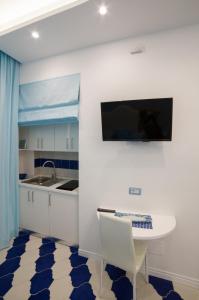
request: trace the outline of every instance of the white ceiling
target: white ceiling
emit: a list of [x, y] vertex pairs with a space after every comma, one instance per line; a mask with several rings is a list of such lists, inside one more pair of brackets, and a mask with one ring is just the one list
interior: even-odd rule
[[[101, 0], [90, 0], [90, 1], [63, 12], [37, 22], [0, 37], [0, 49], [9, 54], [21, 62], [25, 62], [42, 58], [73, 50], [79, 49], [90, 46], [127, 37], [141, 35], [155, 32], [199, 23], [199, 0], [106, 0], [109, 12], [108, 15], [102, 17], [97, 12]], [[30, 35], [31, 30], [39, 30], [41, 38], [37, 40], [33, 40]]]
[[54, 14], [71, 8], [84, 2], [89, 1], [87, 0], [29, 0], [0, 0], [0, 36], [17, 29], [29, 24], [35, 21], [37, 21]]

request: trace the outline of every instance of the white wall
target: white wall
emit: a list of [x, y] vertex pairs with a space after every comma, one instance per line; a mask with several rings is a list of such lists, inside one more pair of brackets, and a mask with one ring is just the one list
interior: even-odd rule
[[[81, 72], [80, 136], [80, 194], [79, 198], [80, 212], [80, 248], [87, 251], [98, 252], [99, 246], [96, 210], [99, 206], [143, 211], [166, 214], [175, 214], [177, 219], [177, 227], [174, 233], [162, 242], [158, 242], [151, 246], [153, 252], [158, 253], [150, 255], [150, 263], [152, 267], [194, 278], [199, 278], [199, 187], [199, 136], [198, 132], [199, 96], [199, 26], [196, 26], [133, 39], [129, 39], [110, 44], [103, 45], [43, 60], [22, 65], [21, 76], [21, 83]], [[153, 97], [174, 97], [173, 134], [173, 141], [144, 143], [138, 142], [103, 142], [101, 136], [100, 101], [105, 100], [138, 99]], [[143, 195], [139, 197], [128, 195], [128, 186], [142, 187]], [[147, 48], [144, 54], [132, 56], [128, 53], [138, 45], [143, 45]]]

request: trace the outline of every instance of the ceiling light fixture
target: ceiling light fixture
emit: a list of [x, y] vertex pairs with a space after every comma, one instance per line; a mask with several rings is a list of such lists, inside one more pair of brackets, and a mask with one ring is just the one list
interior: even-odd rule
[[101, 5], [99, 9], [99, 14], [103, 16], [107, 14], [108, 10], [107, 6], [105, 5]]
[[38, 39], [40, 36], [38, 32], [37, 31], [33, 31], [31, 34], [34, 39]]

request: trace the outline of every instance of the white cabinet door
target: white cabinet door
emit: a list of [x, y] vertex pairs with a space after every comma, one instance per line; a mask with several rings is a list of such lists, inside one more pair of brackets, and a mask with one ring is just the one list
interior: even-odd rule
[[70, 123], [72, 124], [67, 124], [55, 126], [55, 151], [70, 152], [78, 152], [78, 123]]
[[29, 189], [22, 187], [20, 187], [20, 223], [20, 227], [25, 229], [32, 230], [33, 230], [34, 225], [34, 221], [32, 213], [32, 205], [31, 196], [31, 192]]
[[29, 150], [46, 151], [54, 151], [54, 126], [31, 126], [33, 127], [29, 127]]
[[49, 192], [36, 189], [31, 189], [24, 187], [20, 187], [20, 227], [26, 229], [45, 235], [54, 237], [60, 239], [64, 241], [70, 246], [74, 245], [78, 245], [78, 196], [72, 195], [68, 195], [56, 193], [49, 193]]
[[31, 150], [40, 150], [41, 146], [40, 129], [38, 126], [31, 126], [33, 127], [29, 127], [29, 144], [28, 149]]
[[50, 235], [57, 238], [65, 241], [69, 246], [78, 244], [78, 200], [77, 196], [71, 195], [67, 195], [56, 193], [51, 193], [50, 206], [49, 213], [50, 219], [49, 217], [50, 223]]
[[69, 130], [69, 125], [63, 124], [65, 125], [59, 125], [55, 126], [55, 151], [59, 151], [64, 152], [69, 151], [70, 147]]
[[78, 128], [78, 123], [73, 123], [71, 124], [70, 125], [70, 151], [73, 152], [78, 152], [78, 143], [79, 139]]
[[28, 149], [29, 145], [29, 131], [27, 127], [19, 127], [19, 148], [22, 149]]
[[78, 123], [67, 124], [54, 126], [32, 126], [24, 128], [20, 128], [20, 140], [26, 140], [27, 149], [34, 151], [49, 151], [72, 152], [78, 152], [78, 143], [79, 139], [78, 134]]
[[26, 229], [42, 234], [49, 235], [49, 193], [41, 190], [31, 189], [23, 187], [20, 187], [20, 227]]
[[54, 151], [55, 147], [54, 146], [54, 126], [41, 126], [40, 129], [40, 150], [45, 151]]
[[49, 235], [49, 196], [48, 192], [40, 190], [35, 190], [32, 190], [31, 194], [32, 208], [32, 214], [34, 218], [34, 231], [40, 233], [40, 234]]

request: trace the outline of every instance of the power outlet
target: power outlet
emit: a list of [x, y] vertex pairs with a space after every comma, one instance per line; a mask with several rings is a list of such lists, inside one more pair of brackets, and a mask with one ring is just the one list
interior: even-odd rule
[[141, 195], [142, 193], [142, 189], [141, 188], [133, 187], [129, 187], [129, 194], [132, 195]]

